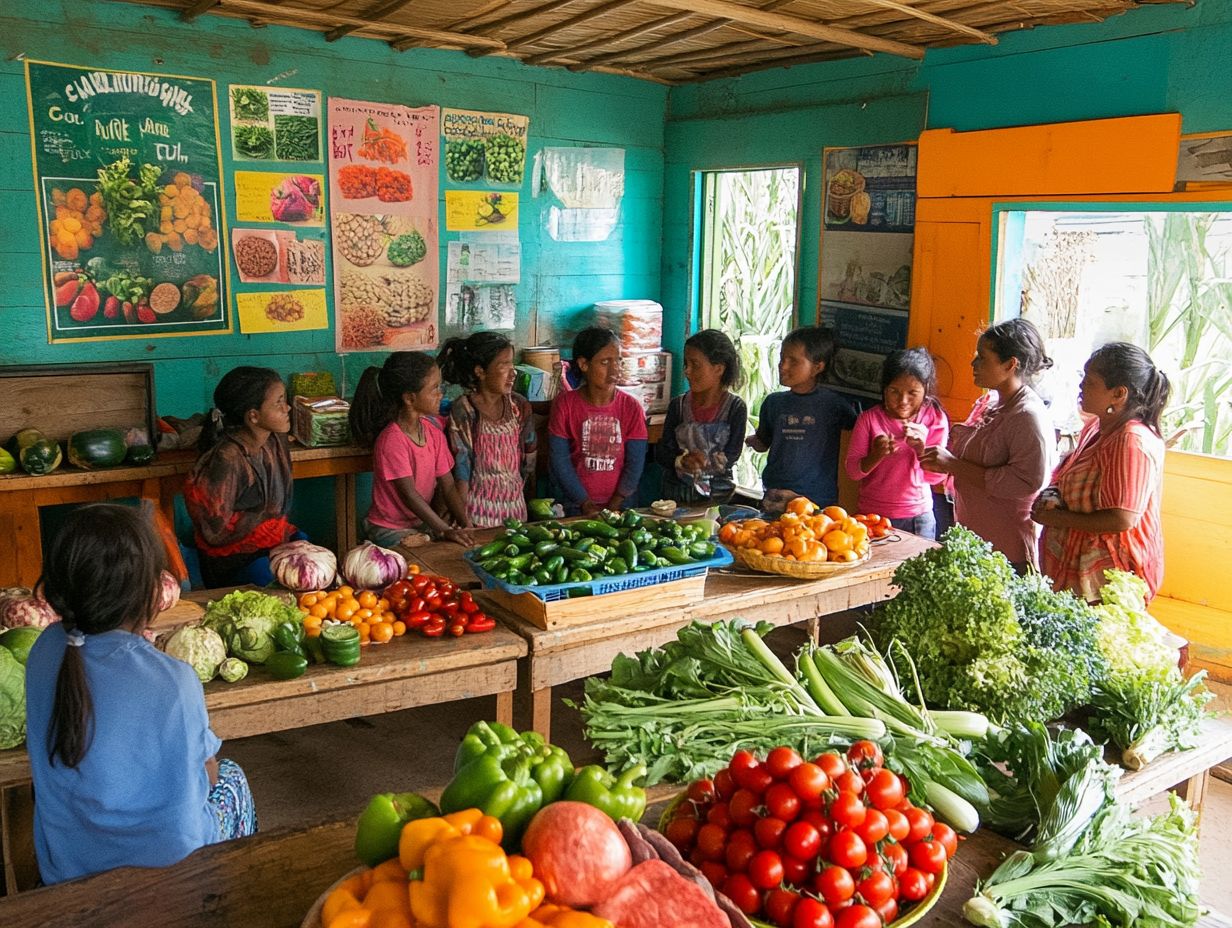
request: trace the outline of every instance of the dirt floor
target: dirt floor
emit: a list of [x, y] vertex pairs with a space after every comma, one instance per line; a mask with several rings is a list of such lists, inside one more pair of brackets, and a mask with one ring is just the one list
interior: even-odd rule
[[[263, 830], [303, 826], [357, 816], [372, 793], [386, 791], [435, 791], [446, 783], [452, 771], [453, 756], [460, 738], [474, 721], [493, 718], [495, 699], [489, 697], [368, 717], [229, 742], [222, 752], [244, 766], [252, 785]], [[1232, 913], [1232, 844], [1226, 837], [1232, 830], [1232, 785], [1213, 778], [1205, 802], [1201, 835], [1204, 903], [1218, 911]], [[564, 747], [579, 765], [600, 759], [583, 739], [579, 712], [563, 704], [564, 699], [579, 699], [583, 688], [579, 682], [555, 689], [552, 741]], [[771, 636], [776, 651], [785, 651], [799, 643], [799, 632], [784, 630]], [[1213, 687], [1219, 696], [1219, 708], [1232, 711], [1232, 687]]]

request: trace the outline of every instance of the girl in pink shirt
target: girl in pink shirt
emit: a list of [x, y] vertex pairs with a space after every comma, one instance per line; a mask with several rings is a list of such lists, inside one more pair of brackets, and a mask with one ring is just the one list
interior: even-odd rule
[[[393, 352], [381, 368], [368, 367], [361, 378], [350, 412], [350, 425], [357, 442], [373, 447], [373, 501], [364, 525], [367, 537], [375, 543], [387, 547], [398, 544], [405, 535], [424, 532], [469, 547], [474, 543], [466, 510], [452, 477], [453, 460], [445, 434], [436, 420], [442, 398], [441, 371], [431, 356], [421, 352]], [[437, 491], [459, 527], [450, 526], [432, 508], [432, 498]]]
[[849, 444], [846, 462], [847, 474], [860, 485], [858, 507], [863, 512], [884, 515], [898, 528], [929, 539], [935, 538], [936, 530], [930, 486], [946, 480], [945, 474], [927, 472], [921, 467], [920, 456], [929, 445], [946, 445], [949, 427], [948, 419], [935, 398], [935, 368], [931, 357], [924, 347], [894, 351], [884, 360], [881, 377], [883, 402], [862, 412], [856, 421]]

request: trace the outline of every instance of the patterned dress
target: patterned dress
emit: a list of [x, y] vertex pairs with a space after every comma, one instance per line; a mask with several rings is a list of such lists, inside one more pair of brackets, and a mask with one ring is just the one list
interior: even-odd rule
[[468, 483], [467, 512], [472, 525], [481, 528], [500, 526], [507, 518], [526, 519], [527, 511], [524, 488], [527, 479], [534, 471], [536, 456], [536, 438], [530, 402], [519, 395], [504, 398], [501, 418], [494, 422], [481, 414], [468, 394], [453, 403], [450, 410], [449, 437], [455, 460], [454, 471], [456, 479]]

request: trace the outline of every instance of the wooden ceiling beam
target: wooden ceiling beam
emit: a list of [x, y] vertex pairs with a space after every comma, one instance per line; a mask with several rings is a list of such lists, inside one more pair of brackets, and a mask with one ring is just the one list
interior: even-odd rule
[[383, 22], [370, 22], [360, 18], [336, 13], [322, 13], [296, 6], [278, 5], [260, 0], [223, 0], [217, 10], [259, 16], [271, 22], [281, 22], [291, 18], [308, 25], [333, 27], [340, 25], [356, 25], [358, 31], [426, 40], [435, 45], [446, 45], [469, 48], [480, 47], [502, 49], [505, 44], [498, 40], [466, 33], [444, 31], [429, 28]]
[[[381, 20], [411, 3], [414, 0], [390, 0], [390, 2], [383, 3], [365, 10], [359, 14], [359, 18], [370, 21]], [[325, 33], [325, 41], [334, 42], [358, 30], [360, 27], [354, 24], [346, 24], [334, 28]]]
[[489, 0], [489, 2], [462, 18], [451, 22], [446, 28], [455, 31], [479, 24], [482, 20], [493, 13], [510, 5], [513, 0]]
[[618, 44], [623, 41], [675, 25], [692, 17], [692, 13], [683, 12], [673, 14], [606, 36], [600, 36], [590, 41], [571, 48], [542, 53], [523, 59], [529, 64], [541, 64], [563, 58], [572, 58], [577, 55], [610, 45]]
[[511, 13], [492, 21], [483, 24], [471, 30], [471, 34], [490, 35], [508, 25], [525, 21], [537, 16], [553, 12], [572, 4], [576, 0], [547, 0], [549, 1], [526, 10]]
[[950, 31], [959, 33], [977, 39], [983, 43], [991, 45], [997, 44], [997, 39], [993, 35], [962, 23], [926, 11], [920, 8], [894, 0], [862, 0], [862, 2], [942, 27]]
[[769, 12], [724, 0], [644, 0], [652, 5], [669, 9], [686, 10], [772, 30], [783, 31], [837, 44], [919, 60], [924, 57], [924, 48], [823, 24], [799, 17], [775, 12]]
[[182, 10], [180, 14], [180, 19], [185, 22], [191, 22], [201, 15], [219, 4], [220, 0], [195, 0], [190, 6]]
[[[535, 45], [545, 38], [595, 19], [600, 18], [615, 10], [632, 5], [640, 0], [607, 0], [607, 1], [559, 22], [520, 37], [512, 37], [505, 40], [506, 47], [512, 52]], [[484, 54], [484, 52], [478, 51], [473, 54]]]

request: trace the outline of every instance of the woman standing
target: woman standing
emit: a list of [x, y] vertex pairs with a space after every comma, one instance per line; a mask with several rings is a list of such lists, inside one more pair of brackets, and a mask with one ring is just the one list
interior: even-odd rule
[[947, 474], [952, 478], [956, 521], [971, 529], [1005, 555], [1019, 573], [1038, 567], [1037, 529], [1031, 518], [1032, 503], [1047, 481], [1055, 456], [1055, 434], [1044, 403], [1031, 386], [1034, 376], [1052, 366], [1038, 331], [1029, 321], [1020, 318], [1003, 321], [988, 328], [979, 339], [972, 363], [974, 383], [989, 392], [978, 400], [964, 423], [952, 425], [948, 449], [937, 446], [926, 448], [920, 460], [924, 469]]
[[454, 458], [454, 480], [472, 526], [478, 528], [499, 527], [507, 519], [527, 519], [525, 486], [535, 469], [537, 442], [531, 407], [526, 398], [513, 393], [516, 371], [513, 360], [514, 347], [507, 337], [493, 332], [477, 332], [466, 338], [449, 338], [436, 358], [445, 381], [462, 386], [467, 392], [451, 404], [448, 435]]
[[1044, 527], [1040, 548], [1043, 568], [1058, 590], [1070, 590], [1087, 601], [1098, 601], [1108, 568], [1134, 573], [1147, 583], [1150, 598], [1155, 596], [1163, 576], [1163, 551], [1160, 515], [1164, 445], [1160, 430], [1160, 417], [1170, 394], [1169, 380], [1143, 349], [1128, 343], [1110, 343], [1096, 350], [1086, 363], [1079, 393], [1080, 410], [1089, 418], [1073, 450], [1053, 473], [1051, 486], [1036, 501], [1031, 517]]

